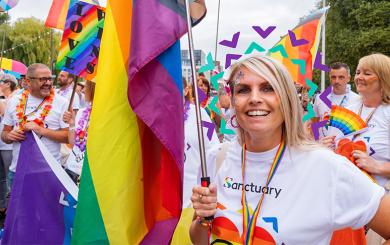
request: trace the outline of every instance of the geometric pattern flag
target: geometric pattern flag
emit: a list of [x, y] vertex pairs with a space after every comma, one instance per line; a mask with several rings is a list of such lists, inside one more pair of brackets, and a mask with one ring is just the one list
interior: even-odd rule
[[19, 0], [0, 0], [0, 12], [8, 11], [12, 8], [17, 4]]
[[21, 62], [9, 59], [2, 57], [4, 58], [0, 58], [1, 67], [0, 68], [4, 70], [5, 73], [11, 74], [15, 76], [16, 78], [20, 78], [21, 75], [25, 75], [27, 71], [27, 67], [22, 63]]
[[105, 12], [105, 8], [92, 4], [86, 3], [81, 1], [77, 1], [69, 8], [61, 43], [56, 65], [56, 69], [66, 71], [77, 76], [82, 77], [88, 80], [92, 80], [96, 76], [97, 66], [100, 48], [100, 44], [103, 31]]
[[[181, 212], [184, 147], [184, 123], [182, 92], [180, 49], [179, 38], [187, 31], [183, 1], [179, 0], [145, 0], [139, 1], [117, 0], [108, 0], [105, 24], [101, 48], [94, 101], [88, 134], [87, 151], [82, 171], [79, 200], [77, 208], [73, 238], [74, 244], [169, 244]], [[108, 137], [113, 144], [107, 144]]]
[[77, 196], [78, 188], [72, 181], [36, 135], [28, 132], [25, 139], [21, 144], [18, 162], [15, 176], [12, 188], [12, 193], [7, 213], [2, 244], [70, 244], [71, 234]]
[[[68, 11], [68, 9], [72, 7], [76, 2], [76, 0], [53, 0], [49, 13], [46, 19], [45, 26], [61, 30], [65, 29], [64, 28], [66, 19]], [[99, 4], [98, 0], [82, 0], [85, 2], [93, 4], [100, 5]]]
[[[315, 12], [305, 18], [294, 28], [286, 35], [282, 37], [280, 41], [276, 43], [273, 47], [274, 48], [280, 45], [284, 47], [287, 55], [282, 52], [273, 52], [268, 55], [278, 60], [285, 65], [293, 79], [293, 81], [306, 87], [305, 77], [311, 81], [313, 74], [313, 67], [318, 48], [321, 35], [321, 28], [326, 17], [326, 13], [329, 7], [326, 7]], [[298, 64], [297, 60], [302, 60], [303, 64]]]

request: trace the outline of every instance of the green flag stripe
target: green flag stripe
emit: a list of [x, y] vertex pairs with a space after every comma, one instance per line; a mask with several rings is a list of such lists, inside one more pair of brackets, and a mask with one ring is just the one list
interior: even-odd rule
[[94, 187], [86, 150], [85, 154], [80, 185], [80, 188], [78, 197], [78, 201], [72, 239], [72, 244], [76, 245], [80, 244], [98, 244], [100, 245], [105, 244], [109, 244], [109, 242], [104, 225], [98, 202], [96, 194]]

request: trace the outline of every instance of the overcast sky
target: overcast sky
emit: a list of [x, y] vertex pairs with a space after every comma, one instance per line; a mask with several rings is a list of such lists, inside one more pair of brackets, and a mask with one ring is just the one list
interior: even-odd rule
[[[232, 35], [238, 31], [242, 32], [236, 50], [218, 45], [218, 60], [224, 59], [226, 52], [237, 53], [242, 53], [252, 41], [256, 41], [265, 48], [269, 48], [278, 41], [280, 36], [286, 34], [288, 30], [297, 25], [300, 17], [307, 15], [315, 8], [315, 3], [319, 0], [221, 0], [219, 35], [218, 40], [231, 39]], [[217, 16], [218, 0], [206, 0], [208, 13], [204, 20], [197, 26], [193, 29], [194, 43], [195, 49], [203, 49], [206, 53], [211, 52], [214, 56], [217, 22]], [[13, 21], [21, 17], [29, 17], [33, 16], [43, 20], [46, 19], [52, 0], [19, 0], [18, 5], [10, 10], [11, 20]], [[255, 25], [265, 28], [271, 25], [277, 26], [274, 32], [265, 40], [260, 37], [251, 27]], [[188, 42], [184, 37], [182, 40], [182, 49], [188, 49]], [[102, 5], [106, 5], [106, 0], [99, 0]]]

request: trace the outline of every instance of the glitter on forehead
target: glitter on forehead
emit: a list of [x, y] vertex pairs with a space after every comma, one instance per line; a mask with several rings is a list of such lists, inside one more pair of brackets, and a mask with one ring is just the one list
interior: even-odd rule
[[240, 70], [234, 78], [233, 81], [233, 86], [235, 86], [239, 84], [240, 84], [240, 80], [244, 77], [244, 73]]

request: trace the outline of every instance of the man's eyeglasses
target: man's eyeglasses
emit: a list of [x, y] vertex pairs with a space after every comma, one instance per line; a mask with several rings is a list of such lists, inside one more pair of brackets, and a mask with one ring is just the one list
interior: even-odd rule
[[29, 77], [29, 79], [34, 80], [32, 79], [38, 80], [42, 83], [47, 81], [51, 81], [50, 82], [54, 80], [55, 76], [51, 76], [53, 77]]

